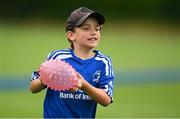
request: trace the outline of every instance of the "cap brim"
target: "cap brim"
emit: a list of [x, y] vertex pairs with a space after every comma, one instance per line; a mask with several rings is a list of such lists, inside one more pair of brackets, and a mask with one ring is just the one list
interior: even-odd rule
[[97, 12], [92, 12], [94, 13], [90, 13], [84, 16], [77, 22], [76, 26], [79, 26], [83, 24], [87, 18], [92, 17], [96, 18], [99, 24], [99, 25], [103, 25], [105, 23], [105, 19], [103, 15]]

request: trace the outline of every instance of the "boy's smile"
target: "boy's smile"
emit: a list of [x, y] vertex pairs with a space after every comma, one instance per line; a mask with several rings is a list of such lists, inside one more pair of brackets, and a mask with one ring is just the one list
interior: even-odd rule
[[97, 38], [96, 37], [92, 37], [87, 39], [88, 41], [92, 41], [92, 42], [97, 40]]

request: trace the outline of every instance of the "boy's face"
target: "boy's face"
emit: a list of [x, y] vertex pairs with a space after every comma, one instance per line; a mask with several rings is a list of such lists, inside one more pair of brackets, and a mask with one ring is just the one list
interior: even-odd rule
[[100, 40], [100, 33], [101, 27], [98, 23], [98, 22], [95, 18], [91, 17], [90, 17], [79, 27], [75, 27], [75, 30], [76, 31], [72, 32], [72, 36], [70, 40], [73, 42], [74, 48], [85, 48], [92, 49], [96, 47]]

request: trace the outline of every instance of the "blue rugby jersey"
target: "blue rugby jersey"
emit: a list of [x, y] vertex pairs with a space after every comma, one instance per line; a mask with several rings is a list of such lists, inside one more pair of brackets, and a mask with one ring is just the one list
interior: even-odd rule
[[[48, 55], [47, 60], [54, 59], [60, 59], [65, 61], [72, 65], [75, 70], [81, 74], [84, 78], [86, 80], [92, 85], [95, 87], [99, 88], [104, 89], [107, 94], [112, 98], [113, 92], [113, 87], [114, 77], [111, 60], [110, 58], [100, 53], [99, 51], [95, 50], [96, 55], [92, 58], [84, 60], [81, 59], [76, 56], [75, 55], [72, 49], [67, 49], [63, 50], [57, 50], [52, 52]], [[44, 103], [44, 118], [95, 118], [97, 103], [93, 100], [86, 93], [81, 90], [76, 91], [78, 92], [62, 91], [58, 91], [52, 90], [48, 87]], [[37, 76], [37, 72], [36, 75], [34, 76]]]

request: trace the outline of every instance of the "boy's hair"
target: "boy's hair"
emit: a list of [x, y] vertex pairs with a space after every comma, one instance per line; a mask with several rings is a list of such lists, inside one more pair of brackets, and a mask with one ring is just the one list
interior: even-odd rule
[[[89, 9], [85, 7], [81, 7], [77, 9], [72, 12], [68, 18], [66, 24], [66, 32], [71, 31], [75, 32], [74, 31], [74, 27], [77, 27], [81, 25], [85, 22], [87, 18], [92, 17], [96, 18], [99, 24], [99, 25], [103, 25], [105, 23], [105, 19], [103, 15], [100, 13]], [[71, 44], [71, 48], [74, 48], [72, 43], [68, 38], [68, 40]]]

